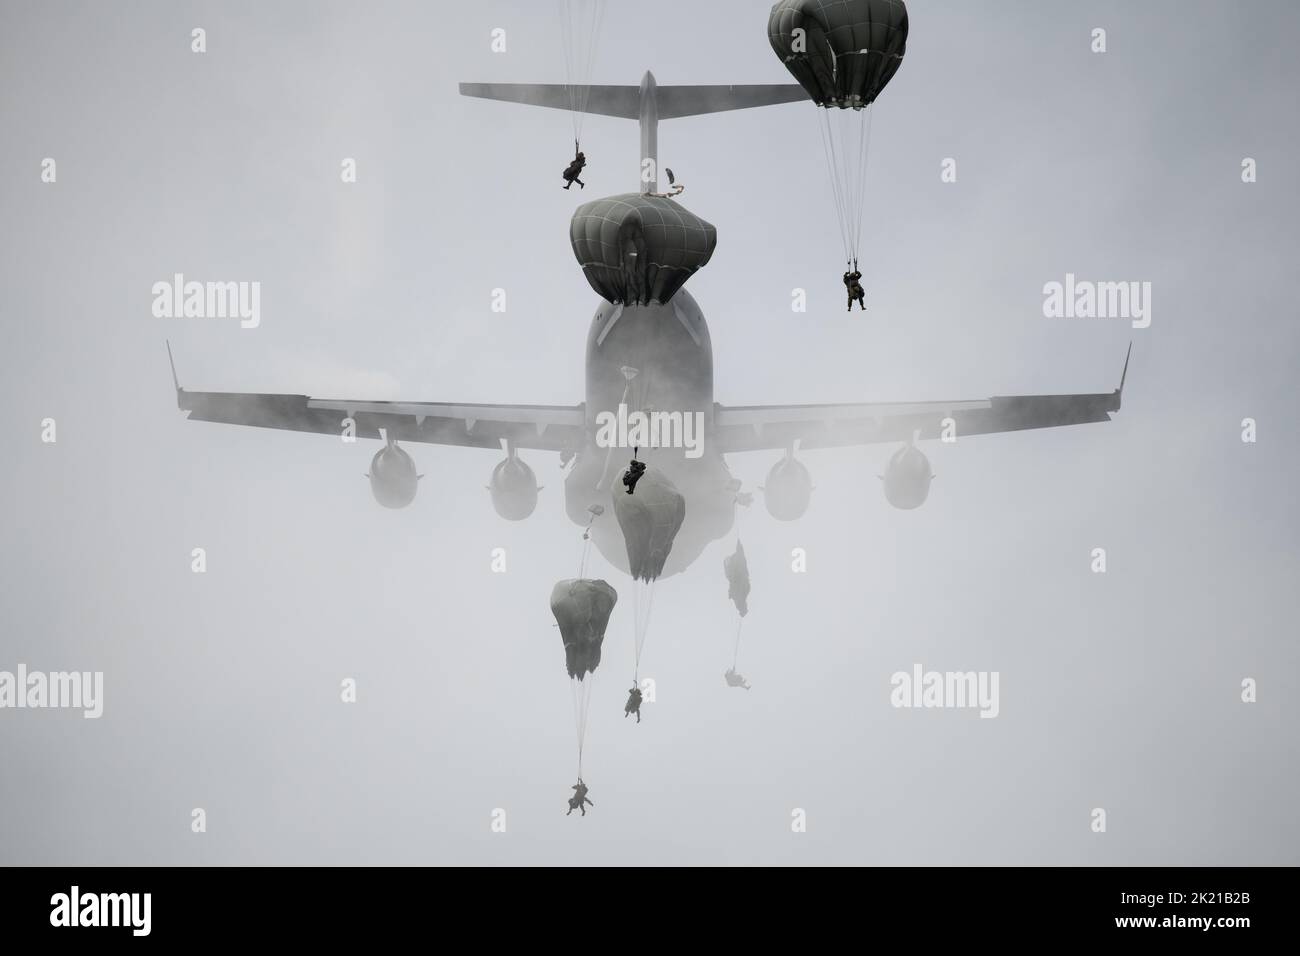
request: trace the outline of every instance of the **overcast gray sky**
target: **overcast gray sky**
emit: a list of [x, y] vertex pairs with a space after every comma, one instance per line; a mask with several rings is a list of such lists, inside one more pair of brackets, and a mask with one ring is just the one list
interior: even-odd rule
[[[454, 863], [1298, 864], [1298, 850], [1296, 408], [1297, 6], [1284, 2], [912, 2], [907, 59], [876, 107], [864, 246], [869, 312], [842, 312], [841, 256], [814, 108], [806, 103], [664, 122], [659, 155], [688, 186], [683, 202], [719, 229], [716, 255], [688, 285], [710, 322], [720, 403], [892, 401], [1111, 390], [1134, 342], [1123, 409], [1114, 422], [926, 446], [938, 478], [923, 509], [891, 510], [876, 479], [892, 447], [808, 452], [817, 491], [801, 522], [778, 524], [757, 503], [740, 525], [754, 582], [740, 660], [752, 691], [724, 686], [735, 619], [720, 566], [734, 535], [660, 587], [643, 665], [659, 697], [636, 728], [620, 713], [632, 665], [630, 619], [615, 614], [592, 704], [585, 774], [596, 806], [583, 821], [562, 815], [575, 760], [569, 694], [547, 600], [555, 578], [571, 575], [581, 533], [565, 518], [557, 456], [528, 454], [545, 487], [537, 513], [519, 525], [498, 520], [483, 489], [498, 454], [474, 449], [411, 447], [426, 480], [409, 510], [381, 510], [362, 479], [375, 444], [186, 421], [175, 408], [163, 341], [169, 337], [186, 387], [387, 399], [572, 404], [582, 400], [584, 334], [596, 302], [568, 248], [567, 221], [578, 201], [635, 189], [636, 125], [596, 116], [586, 122], [587, 194], [558, 188], [572, 133], [564, 113], [458, 97], [457, 81], [564, 81], [553, 3], [0, 3], [0, 192], [6, 224], [0, 419], [8, 436], [0, 600], [0, 669], [104, 671], [104, 717], [62, 711], [0, 710], [0, 863]], [[636, 84], [647, 67], [664, 83], [788, 83], [766, 41], [767, 2], [609, 2], [595, 82]], [[1001, 715], [892, 709], [889, 676], [912, 667], [1000, 672]], [[262, 323], [152, 317], [150, 286], [173, 275], [262, 282]], [[1042, 286], [1065, 277], [1152, 282], [1152, 324], [1042, 317]], [[729, 459], [746, 486], [761, 484], [773, 452]], [[358, 183], [339, 182], [342, 158], [357, 158]], [[1092, 548], [1107, 548], [1109, 572], [1090, 573]], [[494, 547], [507, 548], [509, 573], [489, 572]], [[358, 703], [339, 702], [342, 678], [358, 680]], [[190, 53], [191, 28], [206, 28], [208, 53]], [[808, 313], [790, 312], [794, 287], [809, 289]], [[1259, 442], [1240, 442], [1245, 416], [1259, 420]], [[207, 549], [208, 573], [190, 573], [193, 547]], [[1108, 53], [1090, 52], [1092, 28], [1107, 29]], [[1241, 183], [1242, 158], [1258, 160], [1258, 183]], [[1089, 831], [1092, 808], [1108, 810], [1107, 833]], [[790, 572], [793, 547], [807, 549], [808, 573]], [[958, 182], [939, 182], [943, 158], [958, 160]], [[490, 311], [492, 288], [508, 289], [508, 312]], [[1258, 703], [1239, 701], [1245, 677], [1258, 680]], [[57, 160], [57, 183], [40, 182], [42, 158]], [[190, 832], [193, 807], [207, 810], [208, 832]], [[39, 441], [45, 417], [57, 419], [57, 444]], [[508, 832], [490, 832], [493, 808], [507, 810]], [[807, 833], [791, 833], [792, 809], [807, 810]], [[494, 27], [507, 30], [507, 53], [490, 52]]]

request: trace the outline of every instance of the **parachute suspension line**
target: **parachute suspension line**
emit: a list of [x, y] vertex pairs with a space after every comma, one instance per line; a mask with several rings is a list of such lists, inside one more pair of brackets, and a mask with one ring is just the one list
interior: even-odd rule
[[571, 24], [571, 5], [569, 0], [558, 0], [559, 10], [561, 21], [561, 43], [565, 64], [565, 88], [571, 113], [576, 107], [576, 91], [572, 82], [574, 73], [573, 64], [574, 59]]
[[732, 670], [734, 671], [738, 665], [738, 653], [740, 644], [741, 630], [743, 626], [744, 619], [742, 616], [738, 622], [734, 644]]
[[872, 105], [863, 108], [866, 115], [859, 120], [859, 148], [857, 178], [858, 191], [855, 215], [856, 227], [852, 247], [855, 265], [859, 252], [866, 204], [867, 174], [874, 110]]
[[583, 758], [593, 677], [595, 672], [589, 672], [581, 679], [570, 679], [572, 696], [578, 756], [578, 777], [582, 778]]
[[633, 610], [634, 664], [634, 680], [639, 680], [639, 653], [637, 648], [640, 613], [640, 582], [633, 580]]
[[583, 683], [583, 694], [581, 707], [582, 711], [581, 738], [579, 744], [579, 760], [578, 767], [580, 778], [582, 774], [583, 758], [592, 690], [593, 681], [589, 678], [594, 678], [594, 672], [588, 674]]
[[583, 125], [590, 96], [590, 82], [596, 54], [596, 41], [599, 34], [604, 12], [604, 0], [560, 0], [562, 42], [566, 71], [566, 89], [573, 128], [576, 153], [580, 146]]
[[641, 633], [641, 600], [643, 588], [643, 582], [634, 579], [633, 586], [634, 672], [634, 683], [639, 683], [639, 664], [642, 646]]
[[823, 146], [847, 265], [857, 270], [866, 203], [867, 171], [874, 109], [869, 105], [861, 109], [822, 107]]
[[579, 579], [585, 578], [585, 567], [588, 559], [590, 548], [590, 540], [589, 533], [592, 522], [588, 522], [587, 533], [584, 537], [580, 558], [580, 562], [577, 577]]
[[597, 42], [601, 29], [605, 7], [604, 0], [593, 0], [596, 6], [594, 17], [587, 45], [588, 57], [584, 66], [585, 78], [582, 95], [580, 116], [585, 116], [589, 104], [591, 87], [590, 83], [594, 69], [594, 65], [597, 49]]
[[[647, 369], [641, 372], [639, 376], [639, 399], [636, 403], [636, 411], [645, 413], [650, 404], [651, 392], [651, 371]], [[640, 457], [639, 448], [635, 452], [636, 457], [648, 465], [650, 460], [649, 453], [650, 447], [648, 444], [645, 457]]]
[[841, 193], [840, 179], [830, 115], [830, 108], [822, 108], [820, 128], [822, 135], [824, 155], [828, 176], [832, 190], [834, 204], [847, 265], [850, 258], [850, 253], [848, 231], [845, 219], [845, 206]]
[[[608, 479], [614, 451], [614, 443], [611, 443], [607, 449], [604, 465], [601, 472], [601, 476], [597, 486], [597, 490], [604, 490]], [[627, 403], [632, 385], [632, 380], [629, 379], [626, 383], [619, 404], [622, 405]]]
[[[649, 582], [637, 582], [634, 588], [634, 616], [635, 620], [634, 649], [634, 674], [639, 682], [639, 665], [648, 633], [648, 629], [653, 606], [653, 601], [657, 579]], [[642, 590], [645, 594], [644, 608], [642, 606]]]
[[570, 678], [571, 697], [578, 754], [578, 775], [581, 776], [582, 768], [583, 744], [583, 722], [581, 710], [581, 681], [574, 678]]
[[846, 250], [846, 259], [851, 260], [854, 254], [853, 243], [854, 224], [852, 220], [855, 196], [855, 181], [852, 172], [854, 168], [851, 152], [851, 142], [849, 122], [850, 113], [849, 109], [838, 109], [831, 121], [831, 134], [836, 165]]

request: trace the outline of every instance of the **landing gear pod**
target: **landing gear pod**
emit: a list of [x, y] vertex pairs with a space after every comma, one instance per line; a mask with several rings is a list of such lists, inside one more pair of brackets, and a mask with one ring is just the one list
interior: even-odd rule
[[776, 463], [768, 473], [765, 484], [762, 489], [767, 510], [773, 518], [783, 521], [792, 521], [801, 518], [809, 506], [812, 488], [811, 476], [805, 466], [790, 454]]
[[893, 507], [905, 510], [915, 509], [926, 501], [933, 476], [928, 458], [913, 445], [908, 444], [898, 450], [890, 459], [883, 478], [885, 496]]
[[540, 489], [534, 471], [512, 452], [493, 469], [489, 487], [493, 506], [498, 516], [511, 521], [519, 521], [528, 518], [535, 509]]
[[372, 492], [377, 502], [385, 508], [397, 509], [407, 507], [415, 499], [419, 479], [413, 459], [393, 441], [389, 441], [372, 459], [368, 476]]

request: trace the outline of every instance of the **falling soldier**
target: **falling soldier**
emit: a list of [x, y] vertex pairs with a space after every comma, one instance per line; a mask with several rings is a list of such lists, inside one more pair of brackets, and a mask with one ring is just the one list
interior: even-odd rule
[[642, 692], [635, 682], [631, 687], [628, 700], [625, 706], [625, 717], [631, 714], [635, 714], [637, 719], [637, 723], [641, 722], [640, 708], [643, 698]]
[[729, 687], [740, 687], [744, 689], [749, 690], [751, 686], [744, 676], [740, 674], [733, 668], [726, 670], [724, 677]]
[[637, 460], [636, 456], [640, 448], [634, 448], [634, 456], [630, 462], [629, 467], [622, 477], [622, 482], [625, 486], [629, 495], [633, 494], [635, 486], [640, 479], [645, 473], [647, 469], [646, 464]]
[[581, 188], [585, 188], [585, 184], [579, 177], [584, 168], [586, 163], [585, 154], [580, 150], [576, 150], [576, 156], [567, 167], [563, 173], [563, 177], [565, 181], [564, 189], [568, 190], [574, 182], [577, 182]]
[[843, 279], [847, 293], [847, 311], [851, 312], [853, 302], [858, 301], [861, 310], [865, 311], [865, 292], [860, 282], [862, 275], [858, 269], [856, 259], [853, 264], [853, 271], [844, 273]]
[[584, 782], [579, 778], [578, 782], [572, 788], [575, 792], [573, 797], [569, 798], [568, 803], [568, 809], [566, 816], [571, 814], [574, 809], [579, 809], [584, 817], [585, 815], [585, 805], [590, 805], [594, 807], [594, 803], [587, 797], [588, 789]]

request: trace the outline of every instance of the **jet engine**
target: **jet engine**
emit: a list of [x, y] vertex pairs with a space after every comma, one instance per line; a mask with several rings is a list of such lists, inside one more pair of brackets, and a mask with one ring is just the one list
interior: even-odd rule
[[534, 471], [512, 452], [494, 468], [488, 488], [494, 509], [499, 516], [507, 520], [518, 521], [528, 518], [533, 512], [537, 504], [539, 488]]
[[889, 503], [895, 508], [908, 510], [918, 508], [927, 498], [933, 476], [930, 464], [925, 455], [913, 445], [909, 444], [899, 449], [890, 459], [883, 476], [884, 492]]
[[811, 476], [805, 466], [790, 454], [776, 463], [768, 473], [763, 489], [765, 506], [772, 517], [782, 521], [793, 521], [803, 516], [809, 506], [812, 488]]
[[415, 498], [419, 479], [413, 459], [394, 442], [390, 441], [373, 456], [368, 476], [373, 494], [378, 503], [387, 508], [397, 509], [408, 506]]

